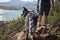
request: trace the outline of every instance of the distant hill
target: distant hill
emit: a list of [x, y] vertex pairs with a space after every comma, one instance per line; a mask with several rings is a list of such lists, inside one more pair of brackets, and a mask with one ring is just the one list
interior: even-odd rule
[[18, 0], [12, 0], [9, 2], [0, 3], [0, 9], [11, 9], [9, 8], [14, 9], [18, 9], [24, 7], [22, 6], [32, 7], [30, 6], [35, 7], [36, 5], [36, 1], [30, 2], [25, 2]]
[[12, 6], [4, 6], [0, 5], [0, 9], [9, 10], [20, 10], [21, 8], [22, 7]]
[[[28, 2], [24, 2], [19, 0], [10, 0], [12, 1], [0, 3], [0, 6], [3, 6], [2, 8], [0, 7], [2, 10], [4, 6], [4, 10], [5, 9], [9, 9], [10, 11], [10, 8], [15, 10], [16, 8], [17, 10], [23, 7], [24, 6], [26, 6], [28, 9], [28, 7], [32, 9], [32, 6], [35, 10], [36, 6], [36, 1], [29, 2], [28, 0]], [[6, 8], [6, 7], [7, 7], [8, 8]]]

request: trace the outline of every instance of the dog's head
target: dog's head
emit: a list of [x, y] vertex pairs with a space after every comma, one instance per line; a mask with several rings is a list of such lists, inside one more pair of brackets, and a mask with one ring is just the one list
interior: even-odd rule
[[37, 13], [33, 10], [29, 10], [25, 7], [23, 7], [23, 12], [21, 16], [22, 16], [26, 17], [28, 13], [29, 14], [35, 14]]
[[21, 16], [24, 16], [25, 17], [29, 12], [24, 6], [23, 8], [23, 12]]

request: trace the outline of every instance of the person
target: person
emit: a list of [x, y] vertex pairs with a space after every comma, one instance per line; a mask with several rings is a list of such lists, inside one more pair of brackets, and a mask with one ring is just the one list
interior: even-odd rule
[[[37, 9], [39, 7], [41, 8], [39, 9], [39, 18], [38, 18], [39, 26], [41, 26], [42, 17], [45, 12], [45, 21], [43, 25], [46, 26], [46, 24], [48, 23], [48, 15], [49, 15], [49, 12], [51, 7], [54, 8], [54, 0], [39, 0], [37, 1]], [[40, 2], [40, 6], [39, 6], [39, 2]], [[41, 1], [41, 2], [40, 1]], [[52, 3], [52, 4], [51, 4]]]

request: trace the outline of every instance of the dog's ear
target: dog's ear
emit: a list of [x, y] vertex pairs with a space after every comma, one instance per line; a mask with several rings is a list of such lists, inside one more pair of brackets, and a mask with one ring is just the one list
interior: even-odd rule
[[23, 10], [28, 11], [26, 7], [23, 7]]
[[23, 11], [22, 16], [26, 16], [28, 13], [28, 11], [26, 7], [23, 7]]

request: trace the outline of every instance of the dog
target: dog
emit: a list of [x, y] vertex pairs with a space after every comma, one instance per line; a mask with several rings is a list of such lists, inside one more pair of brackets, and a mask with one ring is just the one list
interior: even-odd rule
[[[25, 18], [25, 25], [26, 31], [26, 35], [28, 35], [29, 32], [31, 36], [30, 35], [31, 39], [32, 40], [33, 40], [33, 36], [35, 31], [35, 28], [37, 24], [38, 15], [37, 14], [34, 10], [30, 11], [25, 7], [23, 7], [23, 12], [21, 16], [24, 16]], [[29, 36], [27, 36], [27, 37], [28, 37]], [[28, 39], [27, 38], [27, 40], [28, 40]]]

